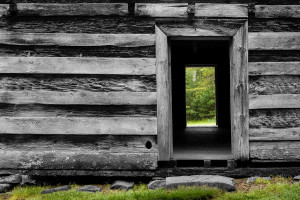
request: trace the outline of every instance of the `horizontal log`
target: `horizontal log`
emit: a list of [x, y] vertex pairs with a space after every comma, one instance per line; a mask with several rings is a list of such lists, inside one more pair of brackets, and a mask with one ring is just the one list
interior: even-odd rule
[[248, 16], [248, 4], [223, 4], [205, 3], [196, 3], [195, 6], [195, 16], [198, 17], [220, 17], [239, 18], [247, 18]]
[[82, 15], [84, 16], [107, 15], [117, 15], [124, 16], [128, 15], [128, 4], [124, 3], [84, 3], [62, 4], [58, 4], [36, 3], [17, 3], [17, 14], [20, 16], [32, 15], [37, 16], [69, 16], [67, 15], [76, 16]]
[[13, 45], [29, 45], [52, 46], [56, 45], [59, 46], [105, 46], [128, 47], [135, 47], [150, 46], [154, 45], [155, 38], [153, 34], [101, 34], [67, 33], [21, 33], [6, 31], [0, 31], [0, 44]]
[[33, 74], [35, 75], [14, 75], [0, 76], [0, 91], [40, 91], [68, 92], [119, 92], [123, 91], [134, 92], [156, 92], [156, 80], [154, 75], [150, 76], [131, 76], [103, 75], [63, 75], [65, 76], [57, 75], [51, 75], [37, 74], [39, 75]]
[[250, 76], [249, 81], [249, 94], [256, 95], [263, 95], [282, 94], [300, 94], [300, 76], [285, 76], [287, 75], [281, 76], [268, 76], [263, 75], [265, 76]]
[[249, 18], [248, 21], [248, 31], [251, 32], [299, 32], [300, 30], [300, 19], [291, 18], [287, 19], [282, 19], [264, 18]]
[[9, 14], [9, 8], [10, 8], [9, 4], [0, 4], [0, 17], [5, 16]]
[[79, 105], [156, 105], [156, 92], [63, 92], [41, 91], [0, 91], [0, 103], [19, 104], [50, 104], [54, 105], [56, 104]]
[[277, 128], [289, 128], [300, 127], [300, 109], [268, 109], [264, 110], [250, 110], [249, 113], [250, 117], [249, 120], [249, 124], [250, 128], [257, 128], [255, 129], [262, 128], [268, 128], [272, 129]]
[[249, 140], [252, 141], [288, 141], [293, 140], [300, 141], [300, 127], [296, 127], [298, 128], [294, 128], [274, 129], [267, 128], [255, 129], [250, 129], [249, 134]]
[[0, 115], [3, 117], [129, 117], [156, 117], [156, 105], [148, 105], [146, 106], [142, 105], [122, 106], [114, 106], [116, 105], [109, 106], [100, 106], [78, 105], [41, 105], [43, 104], [37, 105], [27, 104], [23, 105], [7, 104], [2, 104], [0, 107]]
[[136, 16], [151, 17], [187, 17], [188, 15], [188, 3], [155, 3], [151, 4], [147, 3], [136, 3], [135, 6], [135, 12], [134, 12]]
[[[300, 60], [299, 51], [295, 50], [252, 50], [248, 51], [249, 58], [249, 62], [299, 62]], [[1, 50], [1, 46], [0, 48]]]
[[260, 18], [300, 18], [300, 6], [298, 5], [255, 5], [255, 17]]
[[157, 168], [157, 153], [115, 153], [111, 154], [105, 153], [99, 153], [96, 151], [82, 151], [84, 152], [77, 151], [75, 152], [66, 150], [62, 151], [49, 150], [47, 151], [26, 151], [20, 150], [10, 151], [0, 150], [0, 168], [7, 169], [56, 169], [65, 170], [67, 169], [96, 170], [153, 170]]
[[272, 32], [257, 32], [253, 33], [249, 33], [249, 50], [300, 50], [300, 32], [282, 32], [278, 33]]
[[249, 65], [248, 70], [249, 68], [249, 75], [300, 75], [300, 62], [250, 62]]
[[275, 94], [271, 95], [249, 95], [249, 109], [267, 109], [286, 108], [300, 108], [300, 95], [298, 94]]
[[87, 58], [57, 57], [46, 58], [44, 57], [36, 57], [32, 58], [26, 57], [0, 57], [0, 74], [7, 73], [22, 73], [29, 74], [33, 73], [52, 74], [107, 74], [130, 75], [150, 75], [155, 74], [155, 58]]
[[92, 118], [74, 117], [70, 118], [62, 117], [0, 117], [0, 133], [5, 134], [59, 134], [82, 135], [157, 135], [156, 126], [156, 118], [148, 118], [126, 117], [118, 117], [96, 118]]
[[279, 141], [277, 142], [250, 142], [250, 158], [252, 159], [267, 160], [299, 160], [300, 158], [300, 153], [299, 155], [300, 147], [300, 141]]

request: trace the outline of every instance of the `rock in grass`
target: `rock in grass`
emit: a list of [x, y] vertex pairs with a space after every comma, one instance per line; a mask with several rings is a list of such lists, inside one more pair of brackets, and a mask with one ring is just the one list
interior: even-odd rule
[[67, 186], [64, 186], [53, 188], [46, 190], [42, 191], [41, 194], [47, 194], [60, 191], [66, 191], [71, 189], [71, 186], [69, 185], [65, 185]]
[[98, 187], [93, 185], [87, 185], [83, 186], [77, 189], [77, 191], [91, 192], [95, 193], [96, 192], [100, 192], [101, 190], [102, 189]]
[[157, 180], [151, 181], [148, 185], [148, 189], [155, 190], [159, 188], [162, 188], [166, 186], [166, 180], [164, 179], [162, 180]]
[[1, 183], [8, 184], [18, 184], [22, 181], [22, 177], [19, 175], [8, 175], [10, 176], [6, 176], [0, 177], [0, 185]]
[[8, 191], [12, 189], [13, 187], [13, 185], [11, 184], [7, 184], [3, 183], [5, 184], [0, 184], [0, 193], [3, 193]]
[[255, 177], [251, 177], [247, 179], [247, 183], [251, 183], [256, 181], [259, 177], [257, 176], [253, 176]]
[[223, 190], [228, 191], [233, 191], [236, 189], [234, 179], [232, 178], [222, 176], [210, 175], [195, 175], [191, 176], [166, 177], [166, 184], [165, 188], [169, 189], [173, 188], [177, 188], [179, 186], [201, 186], [216, 187]]
[[128, 190], [134, 187], [134, 183], [132, 182], [120, 181], [116, 181], [111, 185], [110, 189], [119, 189], [124, 190], [122, 189], [127, 190]]
[[300, 175], [294, 177], [294, 181], [300, 181]]

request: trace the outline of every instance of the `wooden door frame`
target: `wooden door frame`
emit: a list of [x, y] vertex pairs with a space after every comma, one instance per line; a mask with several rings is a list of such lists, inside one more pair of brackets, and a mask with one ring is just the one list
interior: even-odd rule
[[249, 109], [248, 86], [248, 20], [222, 20], [196, 20], [192, 22], [186, 21], [175, 21], [169, 20], [156, 22], [155, 28], [156, 42], [156, 66], [157, 88], [157, 123], [158, 145], [159, 152], [158, 157], [158, 161], [169, 161], [173, 155], [173, 133], [172, 110], [172, 93], [171, 70], [171, 53], [170, 46], [171, 40], [229, 40], [230, 44], [229, 53], [230, 51], [230, 95], [231, 129], [231, 137], [232, 153], [234, 160], [240, 160], [244, 161], [249, 159]]

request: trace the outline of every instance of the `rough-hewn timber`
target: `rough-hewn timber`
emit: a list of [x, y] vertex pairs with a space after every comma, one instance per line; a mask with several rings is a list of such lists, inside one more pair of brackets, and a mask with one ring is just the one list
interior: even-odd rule
[[296, 127], [298, 128], [292, 128], [272, 129], [267, 128], [255, 129], [250, 129], [250, 141], [294, 141], [292, 140], [299, 141], [300, 139], [300, 127]]
[[300, 6], [298, 5], [256, 5], [255, 8], [255, 17], [260, 18], [300, 18]]
[[250, 62], [249, 65], [249, 75], [300, 75], [300, 62]]
[[195, 16], [198, 17], [219, 17], [238, 18], [247, 18], [248, 16], [248, 5], [246, 4], [223, 4], [203, 3], [196, 3], [195, 6]]
[[4, 16], [9, 14], [9, 4], [0, 4], [0, 17]]
[[272, 109], [279, 108], [277, 109], [284, 108], [300, 108], [300, 103], [299, 105], [300, 99], [300, 95], [298, 94], [274, 94], [272, 95], [249, 95], [249, 109], [265, 109], [269, 108]]
[[136, 3], [135, 6], [135, 10], [134, 14], [137, 16], [150, 17], [187, 17], [188, 15], [188, 4], [186, 3], [179, 3], [175, 4], [169, 3], [156, 3], [152, 4], [146, 3]]

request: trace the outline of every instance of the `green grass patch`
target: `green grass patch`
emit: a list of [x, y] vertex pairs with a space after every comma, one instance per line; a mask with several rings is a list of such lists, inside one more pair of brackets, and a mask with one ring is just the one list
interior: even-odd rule
[[203, 119], [205, 120], [197, 121], [187, 121], [187, 126], [215, 126], [216, 124], [216, 119]]

